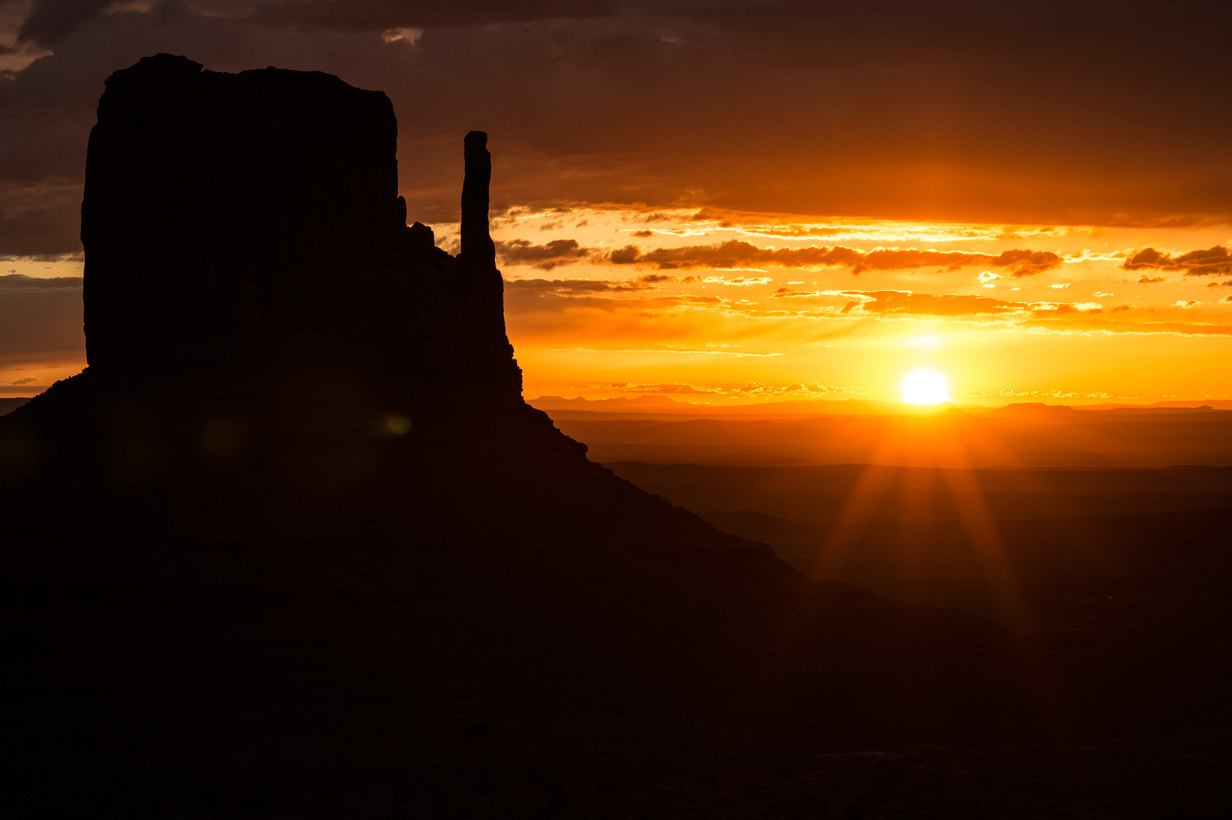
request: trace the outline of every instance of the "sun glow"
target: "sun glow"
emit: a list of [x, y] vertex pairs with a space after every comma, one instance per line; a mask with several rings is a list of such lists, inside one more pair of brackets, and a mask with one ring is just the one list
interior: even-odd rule
[[903, 379], [900, 385], [901, 399], [904, 403], [919, 405], [930, 405], [950, 401], [949, 390], [947, 381], [941, 373], [931, 368], [918, 368], [908, 373]]

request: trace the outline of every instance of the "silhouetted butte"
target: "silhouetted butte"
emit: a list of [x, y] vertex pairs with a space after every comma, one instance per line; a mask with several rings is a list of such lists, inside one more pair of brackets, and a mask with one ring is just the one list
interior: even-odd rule
[[271, 68], [232, 74], [213, 72], [184, 57], [160, 54], [109, 77], [89, 143], [81, 232], [85, 252], [84, 323], [89, 367], [0, 421], [0, 485], [14, 502], [38, 511], [71, 497], [73, 516], [42, 516], [32, 530], [79, 533], [94, 537], [185, 537], [210, 541], [352, 537], [399, 543], [569, 543], [580, 549], [604, 543], [650, 552], [715, 551], [788, 584], [793, 576], [765, 547], [729, 537], [584, 458], [585, 447], [557, 432], [547, 416], [523, 403], [520, 374], [504, 329], [501, 277], [488, 227], [488, 190], [492, 169], [485, 133], [472, 131], [464, 140], [460, 251], [456, 257], [435, 246], [432, 230], [418, 221], [408, 227], [405, 200], [397, 194], [396, 124], [389, 98], [325, 74]]

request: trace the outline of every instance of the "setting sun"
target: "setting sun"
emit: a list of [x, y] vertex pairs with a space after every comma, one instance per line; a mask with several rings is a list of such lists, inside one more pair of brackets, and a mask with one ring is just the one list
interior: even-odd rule
[[904, 403], [920, 405], [930, 405], [949, 401], [950, 397], [947, 381], [941, 373], [933, 369], [927, 368], [921, 368], [912, 371], [905, 376], [900, 385], [901, 399]]

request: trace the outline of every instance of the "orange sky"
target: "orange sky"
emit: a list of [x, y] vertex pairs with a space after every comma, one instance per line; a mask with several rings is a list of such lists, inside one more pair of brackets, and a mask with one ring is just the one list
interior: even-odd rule
[[505, 275], [507, 327], [526, 375], [526, 393], [597, 397], [662, 391], [682, 400], [716, 402], [810, 397], [898, 400], [900, 379], [914, 367], [929, 366], [947, 375], [955, 402], [1038, 401], [1068, 403], [1232, 398], [1232, 371], [1218, 367], [1232, 352], [1232, 261], [1222, 249], [1232, 232], [1226, 227], [1154, 229], [939, 224], [781, 217], [716, 212], [583, 209], [569, 212], [519, 212], [497, 221], [495, 233]]
[[334, 72], [354, 85], [387, 91], [399, 117], [399, 168], [411, 218], [432, 225], [446, 248], [456, 232], [461, 136], [475, 127], [488, 131], [494, 158], [493, 223], [505, 277], [508, 332], [526, 377], [526, 395], [606, 396], [656, 392], [710, 402], [808, 396], [896, 399], [902, 374], [921, 364], [945, 372], [955, 401], [1139, 402], [1231, 398], [1232, 242], [1232, 110], [1222, 102], [1232, 57], [1224, 42], [1232, 13], [1224, 2], [1139, 0], [973, 5], [962, 0], [838, 2], [707, 0], [686, 4], [623, 0], [581, 4], [556, 0], [401, 2], [394, 0], [185, 0], [181, 3], [14, 0], [0, 6], [0, 395], [30, 395], [81, 367], [79, 210], [86, 140], [103, 79], [157, 51], [181, 53], [222, 72], [267, 66]]

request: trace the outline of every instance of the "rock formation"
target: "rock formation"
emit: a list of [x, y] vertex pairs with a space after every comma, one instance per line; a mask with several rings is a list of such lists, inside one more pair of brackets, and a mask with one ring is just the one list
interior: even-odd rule
[[521, 377], [504, 329], [502, 287], [486, 213], [492, 163], [482, 131], [465, 135], [460, 254], [437, 249], [431, 228], [407, 221], [405, 200], [397, 194], [396, 125], [391, 103], [383, 93], [357, 89], [330, 75], [268, 68], [233, 75], [209, 71], [187, 58], [162, 54], [110, 76], [89, 143], [81, 228], [86, 257], [84, 302], [88, 368], [6, 417], [0, 427], [0, 499], [7, 488], [36, 507], [71, 482], [79, 514], [60, 525], [88, 534], [145, 532], [227, 539], [326, 537], [357, 533], [386, 542], [503, 541], [672, 542], [673, 548], [738, 547], [780, 574], [787, 572], [766, 549], [730, 538], [585, 459], [585, 447], [559, 433], [546, 415], [522, 402]]
[[396, 394], [435, 392], [451, 382], [506, 400], [520, 392], [520, 375], [504, 332], [500, 279], [486, 222], [491, 165], [482, 132], [466, 136], [461, 255], [456, 259], [434, 247], [429, 229], [406, 226], [406, 206], [397, 193], [396, 124], [391, 102], [384, 94], [355, 88], [330, 75], [268, 68], [234, 75], [209, 71], [187, 58], [159, 54], [109, 78], [90, 140], [81, 232], [87, 258], [84, 301], [88, 362], [97, 371], [140, 371], [144, 378], [217, 367], [326, 373], [341, 368]]

